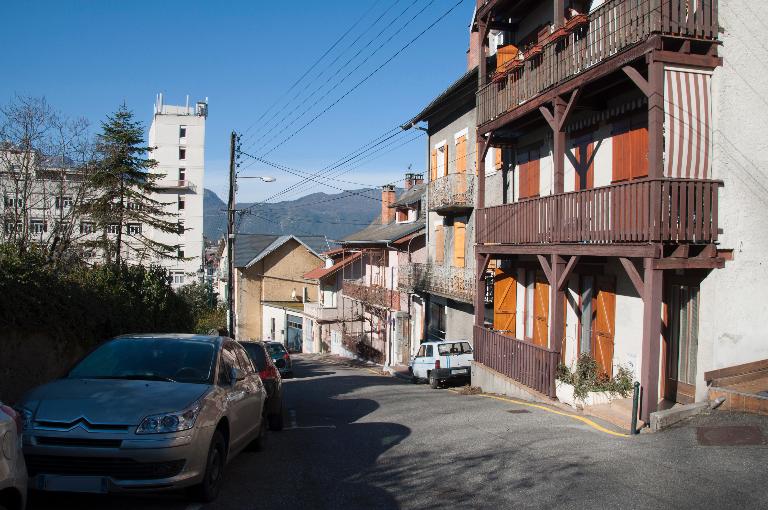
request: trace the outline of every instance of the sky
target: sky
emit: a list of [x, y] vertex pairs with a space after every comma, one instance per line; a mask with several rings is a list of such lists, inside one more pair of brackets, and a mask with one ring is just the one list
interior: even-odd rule
[[406, 121], [466, 71], [466, 50], [474, 0], [465, 0], [417, 39], [421, 32], [452, 8], [459, 0], [296, 0], [289, 2], [259, 0], [179, 1], [32, 0], [6, 3], [3, 8], [4, 26], [0, 34], [0, 70], [0, 104], [7, 104], [15, 95], [42, 96], [65, 116], [88, 118], [95, 134], [102, 120], [125, 102], [148, 130], [156, 93], [163, 92], [165, 104], [184, 104], [189, 94], [191, 104], [207, 97], [210, 105], [206, 128], [206, 187], [226, 197], [230, 131], [243, 132], [241, 148], [284, 169], [243, 158], [240, 171], [244, 175], [268, 175], [277, 178], [272, 184], [253, 179], [239, 181], [238, 202], [291, 199], [309, 193], [361, 188], [360, 184], [376, 186], [402, 179], [410, 164], [413, 171], [424, 171], [427, 150], [422, 131], [403, 132], [373, 149], [382, 149], [357, 168], [352, 163], [333, 171], [332, 175], [286, 191], [301, 178], [290, 173], [317, 172]]

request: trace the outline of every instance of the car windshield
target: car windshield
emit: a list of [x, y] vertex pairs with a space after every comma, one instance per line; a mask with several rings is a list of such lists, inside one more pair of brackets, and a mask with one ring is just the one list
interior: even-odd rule
[[282, 344], [278, 344], [276, 343], [274, 344], [267, 344], [267, 345], [270, 355], [274, 356], [275, 355], [282, 355], [285, 351], [285, 349]]
[[262, 371], [266, 369], [266, 358], [264, 349], [262, 348], [260, 344], [251, 342], [252, 343], [243, 343], [242, 345], [253, 361], [256, 366], [258, 371]]
[[97, 348], [77, 364], [68, 374], [68, 378], [87, 379], [125, 379], [148, 380], [204, 384], [211, 384], [215, 357], [215, 345], [210, 343], [177, 339], [137, 338], [114, 339]]

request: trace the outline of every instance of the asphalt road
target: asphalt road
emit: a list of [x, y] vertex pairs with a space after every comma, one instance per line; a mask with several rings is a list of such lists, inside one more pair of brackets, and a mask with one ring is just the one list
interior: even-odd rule
[[190, 510], [286, 508], [292, 509], [487, 508], [768, 508], [768, 446], [702, 446], [697, 440], [698, 425], [754, 424], [768, 437], [768, 418], [720, 414], [661, 433], [618, 438], [570, 417], [537, 408], [475, 395], [462, 395], [446, 390], [432, 390], [426, 385], [414, 385], [361, 368], [351, 368], [307, 357], [295, 361], [296, 377], [286, 382], [286, 431], [271, 433], [265, 452], [242, 453], [228, 464], [222, 496], [215, 503], [203, 506], [187, 501], [182, 494], [128, 496], [33, 495], [30, 509], [137, 509]]

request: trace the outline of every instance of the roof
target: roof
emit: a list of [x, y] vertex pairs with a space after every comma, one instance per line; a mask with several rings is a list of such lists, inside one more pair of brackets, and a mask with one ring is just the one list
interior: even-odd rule
[[409, 189], [404, 191], [398, 199], [389, 206], [391, 207], [404, 206], [410, 204], [420, 201], [426, 190], [426, 183], [422, 183], [414, 185]]
[[[304, 237], [300, 238], [290, 235], [242, 234], [236, 234], [234, 246], [234, 267], [238, 268], [249, 267], [258, 262], [271, 253], [290, 240], [295, 240], [306, 248], [313, 254], [319, 258], [317, 251], [311, 247], [304, 241]], [[313, 236], [316, 238], [321, 236]]]
[[425, 220], [423, 217], [413, 222], [405, 223], [373, 224], [344, 238], [343, 243], [389, 243], [395, 241], [425, 228]]
[[334, 274], [362, 256], [362, 252], [358, 252], [348, 257], [344, 257], [330, 267], [319, 267], [310, 271], [302, 276], [308, 279], [320, 279]]
[[299, 312], [304, 312], [304, 303], [300, 301], [264, 301], [261, 303], [265, 306], [269, 306], [271, 307], [280, 308], [286, 310], [290, 309]]
[[401, 126], [402, 129], [409, 129], [418, 123], [427, 119], [438, 111], [444, 103], [468, 91], [475, 91], [477, 88], [477, 81], [478, 67], [474, 67], [473, 69], [467, 72], [459, 78], [431, 102], [420, 112], [410, 120]]

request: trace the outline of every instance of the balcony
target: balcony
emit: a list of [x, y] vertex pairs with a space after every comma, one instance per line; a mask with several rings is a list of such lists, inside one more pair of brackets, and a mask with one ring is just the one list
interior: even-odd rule
[[489, 207], [477, 210], [477, 243], [482, 244], [613, 243], [662, 242], [715, 243], [718, 237], [718, 191], [723, 181], [663, 178], [639, 180], [592, 189], [523, 200], [512, 204]]
[[[570, 31], [564, 27], [548, 36], [546, 40], [525, 52], [526, 58], [506, 74], [497, 78], [480, 89], [477, 95], [478, 125], [483, 125], [527, 102], [547, 90], [563, 83], [646, 40], [652, 34], [657, 34], [706, 40], [716, 40], [718, 35], [717, 0], [700, 0], [695, 11], [687, 12], [686, 2], [678, 0], [610, 0], [588, 15], [588, 22]], [[483, 10], [493, 9], [492, 4]]]
[[320, 322], [334, 322], [339, 320], [341, 316], [340, 308], [336, 307], [324, 307], [321, 303], [313, 302], [304, 302], [304, 313], [309, 316]]
[[474, 208], [474, 200], [475, 175], [466, 173], [456, 173], [441, 177], [429, 183], [428, 192], [428, 209], [441, 214], [462, 212]]
[[373, 285], [370, 286], [359, 280], [352, 281], [344, 281], [343, 286], [343, 295], [371, 305], [390, 309], [396, 311], [400, 311], [400, 292]]
[[163, 181], [159, 181], [155, 183], [155, 187], [160, 191], [181, 191], [185, 190], [193, 192], [197, 192], [197, 187], [192, 181], [188, 180], [167, 180]]
[[475, 281], [472, 269], [430, 264], [415, 263], [400, 268], [399, 279], [399, 290], [410, 292], [421, 291], [468, 303], [474, 302]]

